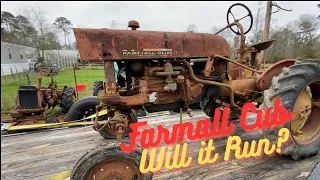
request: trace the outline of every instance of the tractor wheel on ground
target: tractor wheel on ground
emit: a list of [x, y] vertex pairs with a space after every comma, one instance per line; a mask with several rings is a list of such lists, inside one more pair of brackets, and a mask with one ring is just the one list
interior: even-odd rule
[[[139, 170], [142, 153], [142, 149], [138, 147], [132, 152], [126, 153], [121, 150], [119, 146], [119, 142], [116, 142], [105, 145], [103, 144], [91, 150], [81, 157], [77, 162], [74, 167], [72, 171], [71, 180], [98, 179], [120, 179], [129, 180], [133, 179], [142, 180], [151, 180], [153, 175], [152, 173], [142, 174]], [[130, 143], [126, 143], [127, 145]], [[148, 164], [148, 162], [145, 163]]]
[[93, 89], [93, 96], [97, 96], [98, 93], [103, 90], [103, 81], [95, 81]]
[[67, 121], [74, 121], [82, 119], [96, 113], [96, 106], [100, 104], [100, 102], [96, 96], [90, 96], [81, 99], [77, 101], [72, 105], [67, 114]]
[[[110, 126], [106, 126], [105, 128], [100, 131], [101, 136], [105, 138], [106, 139], [116, 139], [116, 134], [118, 133], [114, 131], [110, 128], [107, 128]], [[137, 121], [138, 123], [136, 114], [131, 110], [122, 110], [122, 114], [124, 114], [128, 119], [128, 126], [130, 126], [131, 123], [136, 123]], [[129, 127], [128, 128], [122, 133], [122, 137], [128, 137], [130, 132], [133, 130]], [[101, 124], [97, 127], [100, 128], [104, 125], [102, 124]]]
[[76, 94], [74, 88], [70, 87], [65, 87], [62, 93], [61, 98], [61, 102], [60, 104], [61, 110], [63, 113], [67, 113], [72, 105], [73, 105], [76, 100]]
[[[290, 156], [295, 160], [297, 160], [302, 157], [306, 157], [317, 154], [320, 149], [320, 74], [320, 60], [304, 60], [296, 63], [288, 68], [284, 68], [281, 74], [276, 77], [273, 77], [271, 87], [264, 92], [264, 102], [259, 108], [264, 109], [268, 108], [272, 109], [276, 98], [279, 97], [281, 100], [281, 104], [286, 108], [288, 112], [293, 112], [293, 119], [283, 127], [290, 129], [290, 141], [286, 146], [285, 144], [282, 151], [283, 155]], [[270, 140], [276, 141], [278, 138], [278, 130], [281, 128], [274, 128], [273, 130], [269, 129], [264, 131], [264, 136]]]

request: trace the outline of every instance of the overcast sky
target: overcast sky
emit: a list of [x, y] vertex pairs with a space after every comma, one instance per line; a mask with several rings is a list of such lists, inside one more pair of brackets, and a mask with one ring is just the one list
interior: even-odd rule
[[[157, 2], [153, 1], [145, 2], [140, 1], [132, 2], [93, 1], [83, 2], [51, 1], [21, 1], [23, 2], [15, 1], [9, 2], [1, 1], [1, 11], [9, 11], [15, 15], [19, 12], [19, 8], [26, 6], [41, 5], [48, 13], [48, 19], [53, 22], [55, 18], [61, 16], [65, 17], [71, 21], [75, 27], [80, 25], [90, 28], [109, 28], [111, 20], [115, 20], [118, 29], [127, 29], [128, 22], [133, 19], [139, 21], [141, 30], [170, 31], [185, 31], [188, 24], [195, 24], [199, 32], [208, 32], [212, 26], [216, 26], [221, 27], [226, 25], [226, 14], [229, 7], [233, 4], [239, 2], [243, 3], [249, 7], [254, 15], [257, 10], [257, 1], [233, 1], [225, 2], [221, 1], [203, 2], [199, 1], [191, 2]], [[285, 9], [293, 9], [293, 12], [280, 11], [271, 17], [276, 25], [284, 25], [291, 21], [295, 20], [302, 14], [308, 13], [318, 15], [320, 14], [320, 9], [316, 6], [320, 2], [312, 1], [303, 1], [297, 2], [283, 1], [279, 2], [273, 1]], [[265, 15], [265, 11], [266, 1], [262, 2], [263, 8], [263, 18]], [[237, 10], [234, 13], [246, 13], [245, 9]], [[62, 35], [59, 42], [63, 42]]]

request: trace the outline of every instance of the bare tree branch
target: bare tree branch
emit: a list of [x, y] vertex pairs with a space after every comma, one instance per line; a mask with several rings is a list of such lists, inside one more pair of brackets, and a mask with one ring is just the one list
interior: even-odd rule
[[187, 32], [197, 32], [197, 28], [195, 24], [189, 24], [186, 29]]
[[278, 5], [276, 4], [278, 3], [272, 3], [272, 7], [273, 6], [277, 7], [277, 10], [276, 11], [271, 13], [271, 14], [279, 12], [281, 10], [291, 12], [292, 10], [293, 9], [287, 10], [289, 9], [285, 9], [281, 7]]

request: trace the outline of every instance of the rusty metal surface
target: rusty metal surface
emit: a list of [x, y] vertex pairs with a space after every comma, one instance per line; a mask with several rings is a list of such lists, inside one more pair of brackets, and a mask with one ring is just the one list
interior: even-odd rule
[[288, 67], [294, 64], [294, 62], [299, 61], [296, 59], [286, 59], [284, 60], [278, 61], [278, 62], [272, 65], [266, 70], [263, 72], [257, 81], [257, 87], [262, 91], [267, 89], [270, 87], [271, 83], [273, 77], [279, 75], [282, 71], [283, 67]]
[[[145, 68], [148, 73], [149, 76], [154, 76], [156, 71], [163, 71], [166, 69], [163, 67], [150, 67], [152, 68], [147, 67]], [[184, 74], [185, 70], [182, 66], [174, 66], [172, 67], [174, 71], [175, 70], [181, 71], [182, 74], [183, 72]]]
[[244, 69], [241, 67], [237, 65], [230, 62], [228, 63], [229, 65], [228, 64], [229, 68], [228, 66], [229, 70], [228, 68], [228, 73], [231, 77], [233, 81], [234, 80], [241, 78], [244, 72]]
[[[178, 86], [178, 89], [174, 92], [167, 92], [163, 89], [166, 83], [164, 78], [162, 81], [161, 79], [152, 77], [154, 78], [145, 78], [148, 80], [140, 80], [140, 88], [138, 89], [139, 93], [135, 95], [129, 96], [121, 96], [118, 94], [107, 94], [103, 91], [98, 93], [98, 98], [103, 104], [108, 105], [117, 105], [126, 106], [131, 107], [129, 106], [147, 105], [152, 102], [149, 102], [149, 97], [148, 93], [157, 92], [157, 99], [153, 104], [164, 104], [177, 102], [182, 101], [184, 97], [183, 92], [181, 86]], [[190, 80], [190, 78], [186, 78], [186, 92], [187, 100], [194, 104], [196, 98], [200, 95], [203, 85], [202, 83], [195, 82], [194, 80]], [[173, 79], [176, 80], [176, 78]]]
[[243, 94], [247, 91], [255, 91], [257, 90], [256, 81], [255, 79], [245, 79], [241, 80], [234, 80], [226, 82], [226, 83], [230, 85], [230, 86], [233, 90], [235, 94]]
[[310, 96], [308, 92], [305, 88], [300, 94], [295, 103], [295, 105], [292, 112], [293, 112], [293, 117], [291, 123], [291, 129], [293, 133], [294, 136], [303, 136], [303, 134], [302, 129], [311, 113], [312, 102], [312, 98]]
[[268, 48], [273, 44], [275, 40], [265, 40], [267, 41], [263, 41], [253, 44], [246, 46], [249, 48], [253, 48], [257, 50], [259, 52]]
[[212, 85], [216, 86], [223, 87], [227, 88], [229, 90], [230, 104], [233, 107], [239, 108], [238, 107], [235, 103], [234, 98], [234, 94], [231, 88], [228, 84], [221, 83], [213, 81], [205, 80], [197, 78], [194, 74], [191, 66], [187, 61], [183, 60], [178, 60], [178, 62], [180, 62], [184, 64], [187, 68], [189, 72], [190, 77], [195, 81], [203, 84]]
[[219, 55], [228, 57], [229, 53], [229, 45], [225, 39], [218, 35], [202, 33], [178, 32], [143, 31], [125, 30], [99, 29], [73, 28], [81, 60], [91, 60], [100, 61], [104, 59], [110, 60], [131, 59], [146, 59], [169, 58], [192, 58], [207, 57], [212, 52]]
[[139, 22], [135, 20], [131, 20], [130, 22], [129, 20], [128, 27], [129, 27], [133, 29], [134, 31], [135, 29], [140, 27]]
[[104, 88], [104, 92], [108, 94], [115, 94], [116, 92], [116, 85], [114, 74], [115, 74], [114, 71], [114, 63], [110, 61], [106, 61], [105, 63], [104, 61], [104, 75], [105, 83], [104, 81], [105, 86]]

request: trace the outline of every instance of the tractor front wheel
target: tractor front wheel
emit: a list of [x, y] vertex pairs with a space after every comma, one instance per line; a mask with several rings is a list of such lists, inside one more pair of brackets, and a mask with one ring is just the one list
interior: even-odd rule
[[139, 170], [140, 163], [142, 154], [142, 149], [139, 147], [132, 152], [128, 153], [123, 152], [120, 148], [118, 142], [114, 142], [106, 145], [103, 144], [96, 148], [88, 152], [80, 158], [74, 167], [72, 171], [71, 180], [94, 179], [117, 179], [130, 180], [134, 179], [139, 180], [151, 180], [153, 175], [152, 173], [142, 174]]
[[[268, 108], [272, 109], [276, 98], [280, 98], [282, 106], [284, 106], [288, 111], [293, 113], [291, 121], [284, 126], [286, 128], [290, 130], [290, 140], [288, 144], [284, 146], [282, 151], [283, 155], [291, 156], [295, 161], [302, 157], [306, 157], [317, 154], [320, 149], [320, 60], [302, 60], [287, 68], [284, 68], [282, 73], [272, 79], [272, 83], [269, 89], [264, 92], [264, 102], [259, 108], [264, 109]], [[264, 136], [270, 140], [276, 141], [278, 138], [278, 132], [279, 128], [274, 128], [273, 130], [269, 129], [264, 131]]]

